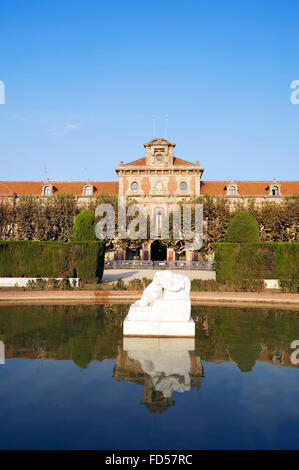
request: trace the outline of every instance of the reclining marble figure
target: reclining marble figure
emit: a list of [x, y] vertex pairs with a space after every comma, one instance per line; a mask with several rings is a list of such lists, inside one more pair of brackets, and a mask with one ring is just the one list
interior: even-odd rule
[[128, 314], [124, 322], [124, 336], [131, 336], [138, 335], [145, 336], [189, 336], [193, 337], [195, 333], [194, 323], [190, 315], [191, 311], [190, 290], [190, 281], [188, 277], [180, 274], [176, 274], [171, 271], [157, 271], [154, 276], [152, 283], [145, 289], [140, 300], [136, 302], [131, 306]]

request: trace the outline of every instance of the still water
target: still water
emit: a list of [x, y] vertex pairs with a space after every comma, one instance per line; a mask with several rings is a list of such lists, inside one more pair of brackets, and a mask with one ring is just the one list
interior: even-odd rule
[[196, 339], [122, 339], [122, 322], [128, 310], [126, 305], [0, 306], [0, 339], [5, 348], [5, 361], [0, 362], [0, 449], [299, 449], [299, 366], [295, 349], [291, 349], [291, 343], [299, 338], [299, 312], [285, 310], [199, 306], [192, 308], [192, 315], [196, 323]]

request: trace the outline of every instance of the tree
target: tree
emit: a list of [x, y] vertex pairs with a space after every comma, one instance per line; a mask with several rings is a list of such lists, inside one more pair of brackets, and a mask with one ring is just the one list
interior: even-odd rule
[[92, 211], [88, 209], [83, 209], [76, 218], [73, 231], [73, 241], [91, 241], [96, 240], [95, 229], [95, 217]]
[[[299, 241], [299, 196], [286, 197], [281, 203], [266, 200], [258, 204], [254, 199], [239, 200], [233, 203], [223, 196], [216, 196], [204, 195], [199, 197], [178, 202], [180, 206], [185, 203], [193, 205], [197, 203], [203, 204], [204, 222], [204, 229], [202, 253], [212, 253], [214, 249], [214, 242], [226, 241], [226, 234], [229, 223], [233, 216], [242, 211], [249, 213], [258, 221], [260, 233], [260, 241]], [[75, 218], [83, 207], [74, 194], [59, 194], [46, 198], [41, 198], [34, 196], [22, 196], [6, 202], [0, 202], [0, 240], [35, 240], [72, 241]], [[97, 205], [101, 203], [111, 203], [115, 211], [116, 232], [117, 234], [118, 210], [118, 196], [105, 193], [101, 193], [89, 201], [88, 208], [94, 212]], [[106, 250], [110, 250], [130, 248], [135, 249], [142, 246], [142, 240], [121, 239], [107, 240]], [[173, 221], [171, 216], [169, 222], [169, 240], [160, 240], [165, 246], [174, 248], [178, 252], [184, 251], [185, 247], [183, 238], [175, 239], [173, 235]], [[127, 207], [136, 201], [127, 199]], [[131, 218], [127, 216], [127, 225]], [[194, 230], [192, 217], [192, 229]]]
[[259, 242], [259, 226], [256, 220], [249, 212], [241, 211], [232, 218], [227, 228], [226, 241], [233, 243], [248, 242]]

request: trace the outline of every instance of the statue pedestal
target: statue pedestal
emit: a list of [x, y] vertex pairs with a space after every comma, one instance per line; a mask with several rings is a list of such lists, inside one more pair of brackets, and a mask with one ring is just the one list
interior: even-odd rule
[[131, 306], [123, 325], [123, 332], [124, 336], [149, 336], [172, 337], [195, 337], [195, 324], [191, 317], [190, 284], [190, 280], [185, 276], [173, 273], [169, 271], [162, 272], [158, 271], [154, 276], [153, 282], [145, 289], [141, 299]]

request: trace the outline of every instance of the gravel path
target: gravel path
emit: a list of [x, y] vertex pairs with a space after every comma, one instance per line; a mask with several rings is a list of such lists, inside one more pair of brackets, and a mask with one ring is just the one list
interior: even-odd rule
[[[109, 282], [114, 282], [121, 278], [124, 282], [129, 281], [135, 279], [141, 279], [145, 277], [151, 279], [153, 278], [154, 274], [157, 270], [151, 269], [144, 269], [140, 270], [136, 269], [108, 269], [104, 271], [103, 280]], [[184, 274], [188, 276], [191, 280], [196, 279], [200, 279], [204, 280], [209, 279], [215, 279], [216, 275], [215, 271], [193, 270], [177, 269], [179, 270], [172, 270], [172, 272], [180, 274]]]

